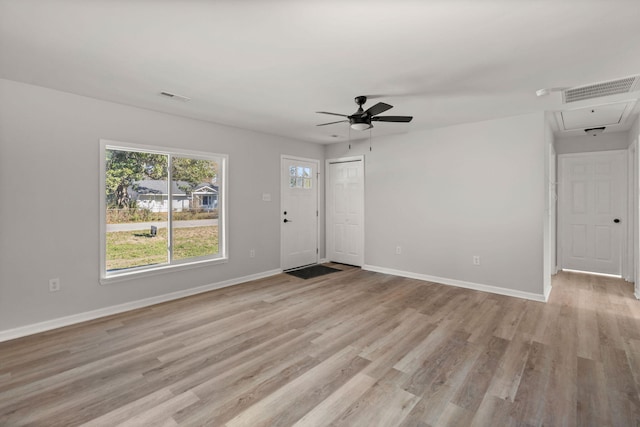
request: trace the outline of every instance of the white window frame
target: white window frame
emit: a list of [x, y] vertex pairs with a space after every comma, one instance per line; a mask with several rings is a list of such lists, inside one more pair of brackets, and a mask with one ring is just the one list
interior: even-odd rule
[[[167, 272], [171, 272], [203, 266], [208, 266], [228, 262], [228, 239], [227, 235], [228, 225], [227, 187], [228, 165], [228, 155], [216, 153], [179, 149], [171, 147], [163, 147], [128, 143], [110, 140], [100, 140], [100, 237], [100, 284], [107, 284], [151, 276]], [[218, 185], [218, 254], [206, 257], [200, 257], [183, 260], [171, 261], [167, 264], [136, 267], [114, 273], [108, 273], [106, 269], [106, 196], [105, 192], [106, 180], [106, 149], [129, 151], [140, 151], [149, 153], [209, 160], [219, 160], [220, 166]], [[170, 209], [167, 221], [171, 222]]]

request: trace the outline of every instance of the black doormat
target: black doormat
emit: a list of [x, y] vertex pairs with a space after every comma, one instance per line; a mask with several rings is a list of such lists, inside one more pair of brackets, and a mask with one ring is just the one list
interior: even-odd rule
[[307, 267], [296, 270], [288, 271], [286, 273], [302, 279], [307, 279], [329, 274], [334, 272], [343, 271], [338, 269], [333, 268], [322, 265], [315, 265]]

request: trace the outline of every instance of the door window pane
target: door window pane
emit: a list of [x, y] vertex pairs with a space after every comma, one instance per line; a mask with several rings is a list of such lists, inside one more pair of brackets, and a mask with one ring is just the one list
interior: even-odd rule
[[289, 167], [290, 180], [289, 181], [289, 188], [308, 189], [312, 189], [312, 168], [308, 167], [300, 166], [295, 166], [293, 165]]

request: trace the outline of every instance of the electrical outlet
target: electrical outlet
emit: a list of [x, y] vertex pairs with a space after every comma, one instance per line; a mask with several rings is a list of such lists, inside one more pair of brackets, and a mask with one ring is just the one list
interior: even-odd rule
[[250, 258], [255, 258], [255, 249], [251, 249], [249, 254]]
[[401, 246], [396, 246], [396, 251], [395, 249], [396, 254], [400, 255], [402, 253], [402, 249]]
[[473, 265], [480, 265], [480, 256], [473, 256]]
[[60, 290], [60, 279], [58, 278], [54, 278], [49, 280], [49, 291], [52, 292], [56, 292]]

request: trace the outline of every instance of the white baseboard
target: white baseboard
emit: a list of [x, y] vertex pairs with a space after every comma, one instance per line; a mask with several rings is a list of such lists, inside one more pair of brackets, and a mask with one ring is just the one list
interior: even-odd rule
[[319, 264], [322, 264], [327, 263], [330, 261], [326, 258], [323, 258], [319, 260]]
[[505, 288], [451, 279], [432, 276], [416, 273], [404, 271], [369, 265], [365, 265], [361, 268], [365, 270], [404, 277], [458, 287], [486, 292], [502, 295], [526, 299], [541, 302], [546, 302], [549, 295], [537, 294], [521, 291]]
[[636, 298], [636, 299], [640, 300], [640, 290], [637, 290], [634, 294]]
[[135, 301], [72, 315], [37, 323], [3, 331], [0, 331], [0, 342], [6, 341], [78, 323], [132, 310], [182, 298], [189, 296], [239, 284], [268, 277], [282, 273], [281, 268], [264, 272], [184, 290]]

